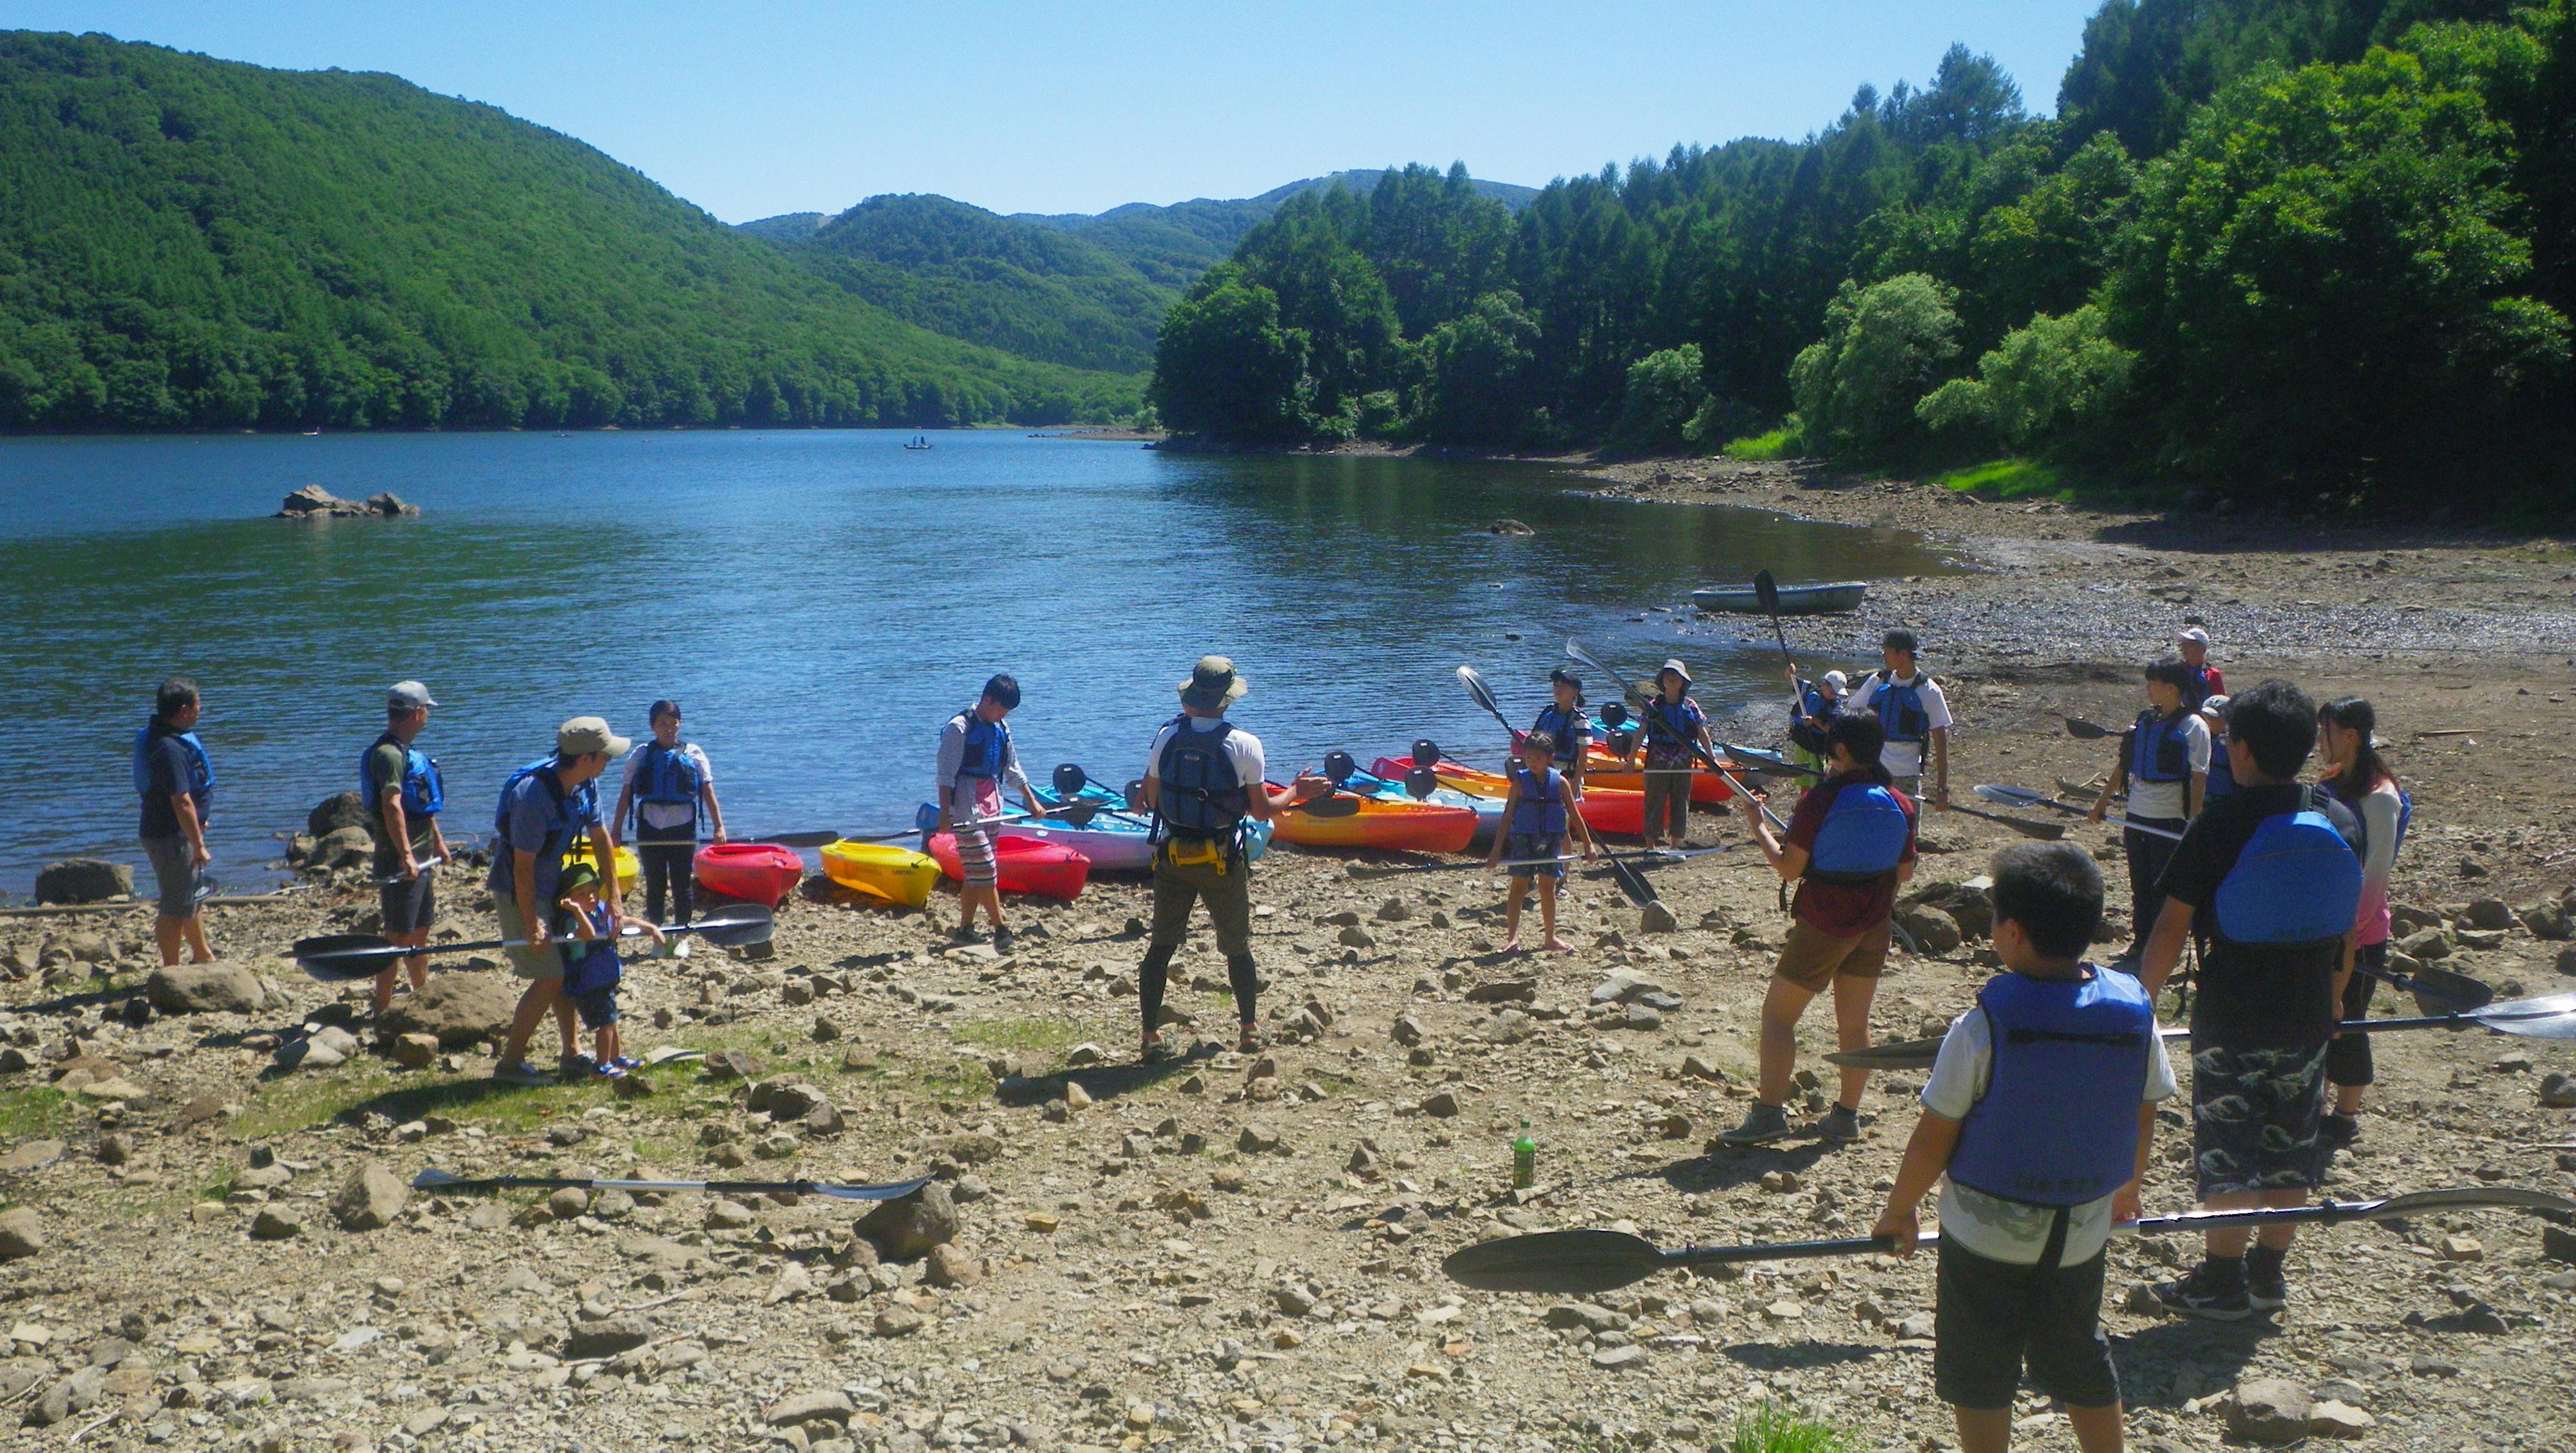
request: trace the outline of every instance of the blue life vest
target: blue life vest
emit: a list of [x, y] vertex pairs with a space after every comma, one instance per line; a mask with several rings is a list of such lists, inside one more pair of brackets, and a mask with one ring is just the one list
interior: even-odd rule
[[2137, 978], [2097, 966], [2087, 981], [2044, 980], [2007, 972], [1989, 981], [1977, 996], [1993, 1041], [1991, 1085], [1964, 1119], [1947, 1174], [1959, 1185], [2017, 1202], [2046, 1206], [2075, 1206], [2109, 1195], [2134, 1177], [2140, 1113], [2156, 1024], [2152, 1003]]
[[[188, 780], [181, 789], [201, 801], [209, 799], [215, 781], [209, 758], [197, 734], [191, 731], [182, 733], [161, 732], [156, 735], [172, 737], [184, 745], [189, 755]], [[149, 795], [152, 791], [150, 749], [156, 738], [155, 725], [147, 724], [136, 735], [132, 756], [133, 784], [138, 795]]]
[[1563, 775], [1552, 767], [1542, 775], [1531, 773], [1525, 766], [1515, 765], [1510, 768], [1510, 780], [1518, 795], [1510, 828], [1513, 833], [1552, 837], [1566, 833], [1568, 822]]
[[1854, 885], [1872, 883], [1896, 869], [1910, 840], [1912, 821], [1892, 788], [1861, 778], [1845, 778], [1826, 785], [1835, 795], [1826, 812], [1803, 877], [1820, 883]]
[[511, 867], [513, 848], [508, 840], [510, 805], [519, 784], [533, 777], [540, 781], [553, 809], [541, 847], [537, 851], [537, 886], [541, 895], [550, 894], [564, 854], [576, 829], [597, 818], [595, 784], [589, 783], [567, 792], [556, 774], [557, 758], [551, 754], [511, 772], [501, 791], [495, 816], [495, 878], [501, 880]]
[[2186, 680], [2183, 686], [2183, 701], [2186, 708], [2195, 712], [2215, 692], [2212, 677], [2214, 672], [2206, 663], [2195, 666], [2186, 666]]
[[1543, 732], [1552, 736], [1556, 743], [1553, 756], [1556, 763], [1571, 765], [1581, 756], [1589, 739], [1592, 727], [1590, 720], [1580, 707], [1567, 712], [1552, 702], [1540, 709], [1531, 729], [1533, 734]]
[[609, 924], [606, 908], [602, 906], [589, 915], [597, 937], [585, 943], [570, 933], [569, 914], [564, 915], [564, 930], [561, 948], [565, 961], [565, 977], [561, 992], [570, 999], [614, 987], [622, 981], [622, 957]]
[[2307, 789], [2298, 810], [2269, 816], [2258, 825], [2215, 892], [2213, 932], [2222, 941], [2244, 945], [2312, 945], [2338, 939], [2353, 928], [2363, 888], [2360, 859], [2322, 807], [2322, 789]]
[[405, 743], [389, 731], [379, 737], [362, 757], [360, 796], [370, 814], [379, 811], [383, 784], [373, 777], [373, 760], [376, 749], [389, 744], [404, 751], [405, 760], [400, 787], [400, 799], [406, 815], [417, 817], [435, 816], [443, 809], [443, 784], [436, 760]]
[[686, 805], [692, 809], [692, 825], [701, 794], [702, 773], [684, 742], [665, 749], [656, 738], [645, 743], [636, 776], [639, 801], [661, 805]]
[[[1877, 683], [1869, 703], [1878, 715], [1886, 742], [1919, 744], [1928, 740], [1929, 722], [1918, 685], [1896, 683], [1890, 671], [1883, 668], [1873, 675]], [[1919, 672], [1916, 681], [1923, 679]]]
[[1686, 696], [1679, 702], [1667, 702], [1659, 693], [1647, 706], [1643, 714], [1646, 743], [1649, 751], [1668, 759], [1677, 757], [1687, 759], [1706, 719], [1695, 701]]
[[1006, 723], [985, 721], [971, 708], [960, 714], [964, 722], [964, 752], [958, 771], [959, 778], [976, 777], [999, 780], [1009, 753], [1010, 738]]
[[2211, 760], [2204, 795], [2204, 804], [2235, 793], [2239, 788], [2233, 774], [2231, 756], [2225, 744], [2213, 738]]
[[1827, 696], [1814, 682], [1801, 680], [1796, 715], [1788, 727], [1788, 736], [1794, 746], [1821, 758], [1830, 754], [1830, 739], [1827, 733], [1827, 724], [1840, 713], [1840, 701]]
[[1223, 744], [1233, 727], [1222, 720], [1211, 730], [1198, 730], [1186, 713], [1173, 723], [1173, 730], [1157, 761], [1156, 815], [1160, 826], [1186, 839], [1232, 841], [1240, 831], [1250, 796]]
[[2131, 733], [2130, 775], [2133, 780], [2161, 783], [2185, 781], [2190, 774], [2187, 724], [2192, 718], [2188, 710], [2169, 715], [2150, 709], [2139, 714]]

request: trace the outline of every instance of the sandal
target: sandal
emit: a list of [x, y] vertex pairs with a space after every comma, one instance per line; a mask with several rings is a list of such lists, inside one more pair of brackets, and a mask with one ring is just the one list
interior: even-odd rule
[[1178, 1051], [1158, 1038], [1143, 1043], [1140, 1049], [1139, 1062], [1150, 1065], [1168, 1062], [1178, 1057]]
[[1251, 1023], [1242, 1024], [1237, 1047], [1240, 1053], [1256, 1053], [1262, 1046], [1257, 1026]]

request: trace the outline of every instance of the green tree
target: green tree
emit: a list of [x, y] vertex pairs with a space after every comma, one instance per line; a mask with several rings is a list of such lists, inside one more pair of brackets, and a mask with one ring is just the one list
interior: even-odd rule
[[2136, 356], [2109, 340], [2103, 309], [2089, 305], [2063, 317], [2037, 316], [1980, 358], [1977, 376], [1953, 379], [1917, 402], [1915, 415], [1936, 432], [1979, 427], [2015, 450], [2032, 449], [2052, 441], [2060, 432], [2096, 427], [2112, 416], [2123, 401]]
[[1279, 298], [1268, 288], [1244, 281], [1241, 271], [1229, 264], [1212, 269], [1166, 316], [1158, 342], [1157, 361], [1147, 398], [1164, 426], [1176, 432], [1250, 443], [1275, 444], [1298, 442], [1312, 433], [1307, 334], [1282, 326]]
[[1518, 294], [1500, 289], [1478, 299], [1468, 314], [1440, 326], [1423, 343], [1427, 371], [1417, 415], [1426, 437], [1441, 443], [1492, 443], [1513, 440], [1530, 406], [1529, 387], [1536, 361], [1537, 325], [1524, 311]]
[[1922, 273], [1908, 273], [1864, 288], [1846, 280], [1827, 310], [1823, 337], [1798, 354], [1790, 370], [1791, 385], [1807, 445], [1835, 455], [1864, 459], [1888, 456], [1918, 436], [1915, 403], [1942, 379], [1959, 351], [1955, 290]]
[[1638, 450], [1683, 448], [1687, 429], [1708, 400], [1700, 348], [1693, 343], [1658, 351], [1634, 363], [1627, 370], [1625, 399], [1613, 436], [1624, 446]]

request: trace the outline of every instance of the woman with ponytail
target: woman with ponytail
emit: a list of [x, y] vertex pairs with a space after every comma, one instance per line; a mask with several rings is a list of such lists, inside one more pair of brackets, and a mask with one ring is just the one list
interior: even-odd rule
[[[2324, 768], [2320, 785], [2348, 806], [2363, 824], [2363, 888], [2356, 925], [2356, 966], [2343, 995], [2340, 1017], [2348, 1021], [2365, 1017], [2380, 971], [2385, 970], [2392, 924], [2388, 897], [2390, 876], [2411, 815], [2411, 802], [2377, 748], [2374, 707], [2364, 698], [2346, 698], [2327, 702], [2318, 711], [2320, 757]], [[2331, 1041], [2325, 1065], [2332, 1103], [2319, 1128], [2331, 1149], [2348, 1148], [2358, 1137], [2357, 1113], [2366, 1088], [2374, 1080], [2370, 1035], [2344, 1035]]]

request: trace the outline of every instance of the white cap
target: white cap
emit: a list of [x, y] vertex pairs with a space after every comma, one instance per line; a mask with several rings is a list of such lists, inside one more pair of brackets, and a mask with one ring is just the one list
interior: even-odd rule
[[2188, 626], [2178, 631], [2176, 639], [2178, 643], [2191, 643], [2205, 645], [2209, 644], [2211, 638], [2206, 630], [2199, 626]]
[[2221, 721], [2225, 719], [2231, 699], [2227, 694], [2214, 694], [2204, 700], [2199, 709], [2199, 714], [2204, 717]]
[[1838, 693], [1845, 691], [1848, 685], [1848, 679], [1845, 673], [1839, 670], [1829, 670], [1822, 678], [1824, 683]]

